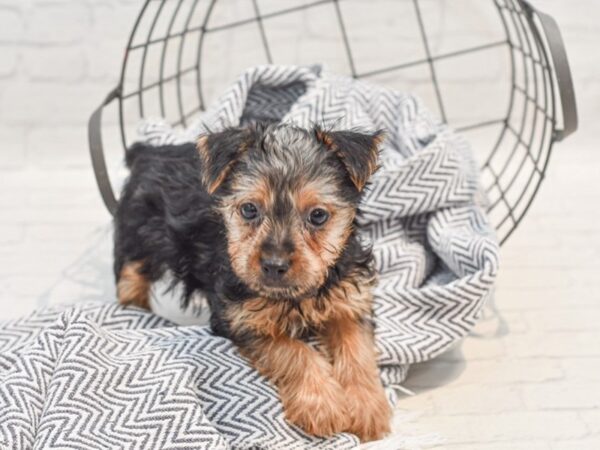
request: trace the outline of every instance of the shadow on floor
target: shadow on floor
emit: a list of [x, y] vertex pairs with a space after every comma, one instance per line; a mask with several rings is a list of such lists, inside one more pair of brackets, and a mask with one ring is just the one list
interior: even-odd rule
[[[440, 387], [450, 383], [460, 377], [467, 364], [463, 351], [463, 340], [444, 353], [433, 359], [425, 362], [411, 365], [408, 375], [402, 386], [416, 394], [423, 393]], [[483, 340], [496, 340], [507, 335], [510, 330], [507, 322], [497, 308], [493, 297], [483, 309], [481, 318], [466, 339]]]

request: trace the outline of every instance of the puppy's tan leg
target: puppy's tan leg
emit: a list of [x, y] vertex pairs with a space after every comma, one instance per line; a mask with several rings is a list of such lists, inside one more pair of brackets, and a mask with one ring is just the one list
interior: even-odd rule
[[376, 351], [372, 333], [368, 326], [346, 318], [333, 320], [327, 325], [324, 340], [332, 358], [334, 377], [338, 380], [345, 392], [351, 422], [348, 431], [356, 435], [363, 441], [369, 441], [383, 438], [390, 430], [390, 423], [392, 411], [379, 378], [379, 374], [376, 362]]
[[329, 436], [347, 429], [349, 421], [342, 388], [333, 376], [331, 364], [319, 353], [304, 342], [282, 335], [277, 337], [261, 337], [253, 340], [251, 344], [242, 349], [242, 353], [249, 357], [260, 372], [274, 382], [278, 388], [287, 419], [311, 434], [319, 436]]
[[142, 262], [137, 261], [126, 263], [122, 268], [117, 285], [117, 294], [120, 305], [133, 305], [150, 310], [149, 298], [151, 283], [141, 272]]

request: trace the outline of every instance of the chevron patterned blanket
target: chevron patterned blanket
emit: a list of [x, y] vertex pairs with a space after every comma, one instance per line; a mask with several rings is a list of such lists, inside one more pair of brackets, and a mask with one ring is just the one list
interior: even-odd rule
[[[177, 132], [160, 120], [148, 120], [140, 126], [141, 139], [157, 144], [194, 140], [199, 133], [258, 120], [279, 120], [307, 127], [315, 122], [332, 128], [385, 129], [388, 135], [382, 151], [381, 168], [374, 177], [361, 209], [360, 224], [365, 240], [373, 245], [380, 280], [376, 289], [374, 310], [381, 376], [392, 402], [397, 401], [395, 387], [404, 381], [409, 365], [435, 357], [464, 337], [474, 325], [484, 303], [492, 294], [498, 263], [498, 244], [484, 213], [476, 163], [467, 142], [431, 116], [417, 98], [360, 81], [325, 73], [320, 67], [260, 66], [249, 69], [189, 129]], [[150, 313], [111, 304], [84, 303], [71, 309], [45, 309], [19, 320], [0, 324], [0, 448], [166, 448], [247, 449], [356, 448], [358, 440], [344, 433], [325, 440], [309, 436], [286, 422], [275, 389], [240, 357], [231, 343], [202, 326], [179, 326]]]

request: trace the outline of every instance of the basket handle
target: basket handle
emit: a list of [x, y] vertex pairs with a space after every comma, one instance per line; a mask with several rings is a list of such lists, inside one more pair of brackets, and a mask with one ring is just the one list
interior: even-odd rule
[[571, 73], [563, 39], [556, 21], [549, 15], [542, 12], [533, 7], [527, 0], [521, 0], [523, 7], [527, 14], [533, 29], [538, 30], [533, 18], [534, 13], [538, 18], [542, 28], [542, 33], [546, 38], [555, 71], [562, 108], [563, 128], [554, 132], [554, 139], [560, 141], [577, 130], [578, 124], [578, 119], [575, 94]]
[[110, 92], [101, 105], [94, 111], [89, 120], [88, 125], [88, 137], [91, 160], [97, 184], [101, 194], [104, 203], [111, 215], [115, 214], [118, 204], [111, 185], [105, 161], [101, 130], [102, 114], [104, 107], [120, 96], [121, 92], [120, 86]]

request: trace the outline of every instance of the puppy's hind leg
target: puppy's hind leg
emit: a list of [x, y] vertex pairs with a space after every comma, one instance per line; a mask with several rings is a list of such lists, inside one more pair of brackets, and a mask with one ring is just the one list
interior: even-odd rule
[[142, 273], [143, 262], [138, 261], [124, 263], [118, 275], [117, 288], [117, 294], [120, 305], [134, 305], [149, 310], [151, 309], [149, 301], [150, 295], [151, 282], [147, 276]]

